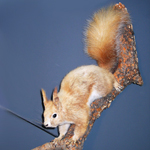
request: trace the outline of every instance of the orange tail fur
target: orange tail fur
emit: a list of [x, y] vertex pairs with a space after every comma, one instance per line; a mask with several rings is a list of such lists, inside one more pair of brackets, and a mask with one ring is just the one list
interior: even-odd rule
[[86, 38], [85, 36], [86, 47], [85, 52], [91, 57], [96, 60], [99, 66], [108, 70], [112, 72], [113, 73], [117, 67], [119, 54], [120, 48], [120, 37], [121, 35], [124, 31], [124, 27], [125, 25], [130, 23], [130, 18], [129, 14], [124, 12], [120, 10], [115, 10], [113, 6], [109, 6], [111, 7], [101, 9], [101, 10], [95, 13], [92, 19], [93, 20], [90, 20], [87, 28], [85, 34]]

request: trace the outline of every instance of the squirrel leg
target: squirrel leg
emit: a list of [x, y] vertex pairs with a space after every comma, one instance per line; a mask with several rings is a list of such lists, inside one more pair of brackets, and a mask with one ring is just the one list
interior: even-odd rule
[[59, 137], [55, 138], [54, 141], [57, 141], [62, 139], [63, 137], [64, 135], [65, 137], [66, 132], [67, 134], [68, 129], [70, 126], [70, 124], [63, 124], [65, 125], [61, 125], [57, 128], [59, 128]]
[[74, 135], [72, 138], [72, 139], [75, 143], [79, 138], [83, 136], [87, 128], [87, 125], [89, 124], [85, 123], [84, 124], [80, 124], [75, 126]]

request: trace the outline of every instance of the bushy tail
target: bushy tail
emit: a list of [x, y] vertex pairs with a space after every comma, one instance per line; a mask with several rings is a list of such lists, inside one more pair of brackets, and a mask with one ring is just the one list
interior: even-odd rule
[[121, 10], [115, 10], [113, 6], [109, 6], [111, 7], [101, 9], [101, 10], [95, 13], [92, 19], [92, 20], [89, 21], [87, 28], [85, 32], [85, 37], [86, 47], [85, 52], [91, 57], [96, 60], [99, 66], [108, 70], [112, 72], [113, 73], [118, 63], [118, 60], [120, 48], [120, 37], [123, 33], [124, 31], [124, 27], [126, 24], [130, 24], [130, 17], [128, 13]]

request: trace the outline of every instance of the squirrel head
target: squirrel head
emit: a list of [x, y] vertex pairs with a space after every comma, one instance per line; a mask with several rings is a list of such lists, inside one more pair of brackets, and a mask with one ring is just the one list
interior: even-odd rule
[[44, 126], [48, 128], [49, 127], [56, 127], [61, 124], [62, 124], [63, 120], [62, 110], [62, 106], [58, 96], [57, 95], [57, 88], [55, 88], [53, 94], [53, 100], [54, 101], [50, 100], [47, 99], [45, 91], [43, 89], [41, 90], [43, 101], [44, 107], [45, 109], [43, 114], [44, 118]]

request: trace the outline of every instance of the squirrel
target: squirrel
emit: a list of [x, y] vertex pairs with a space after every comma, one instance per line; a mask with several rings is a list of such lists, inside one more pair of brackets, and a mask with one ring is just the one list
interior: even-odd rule
[[94, 14], [92, 19], [88, 23], [85, 33], [85, 40], [86, 46], [85, 51], [89, 56], [97, 61], [98, 66], [94, 65], [81, 66], [73, 70], [66, 75], [62, 80], [59, 92], [57, 94], [57, 88], [54, 89], [53, 94], [53, 100], [48, 100], [46, 93], [42, 88], [41, 91], [43, 101], [44, 109], [43, 115], [44, 117], [44, 123], [43, 123], [46, 128], [53, 127], [59, 127], [59, 137], [55, 138], [54, 141], [60, 140], [64, 137], [68, 130], [71, 124], [75, 124], [74, 134], [71, 139], [76, 142], [78, 139], [84, 135], [87, 128], [89, 122], [90, 110], [90, 104], [97, 99], [104, 97], [112, 91], [113, 87], [120, 92], [123, 87], [117, 82], [113, 74], [118, 65], [118, 61], [120, 56], [120, 38], [124, 31], [124, 27], [128, 24], [130, 24], [130, 18], [129, 14], [124, 12], [121, 10], [116, 10], [112, 5], [107, 8], [103, 8]]

